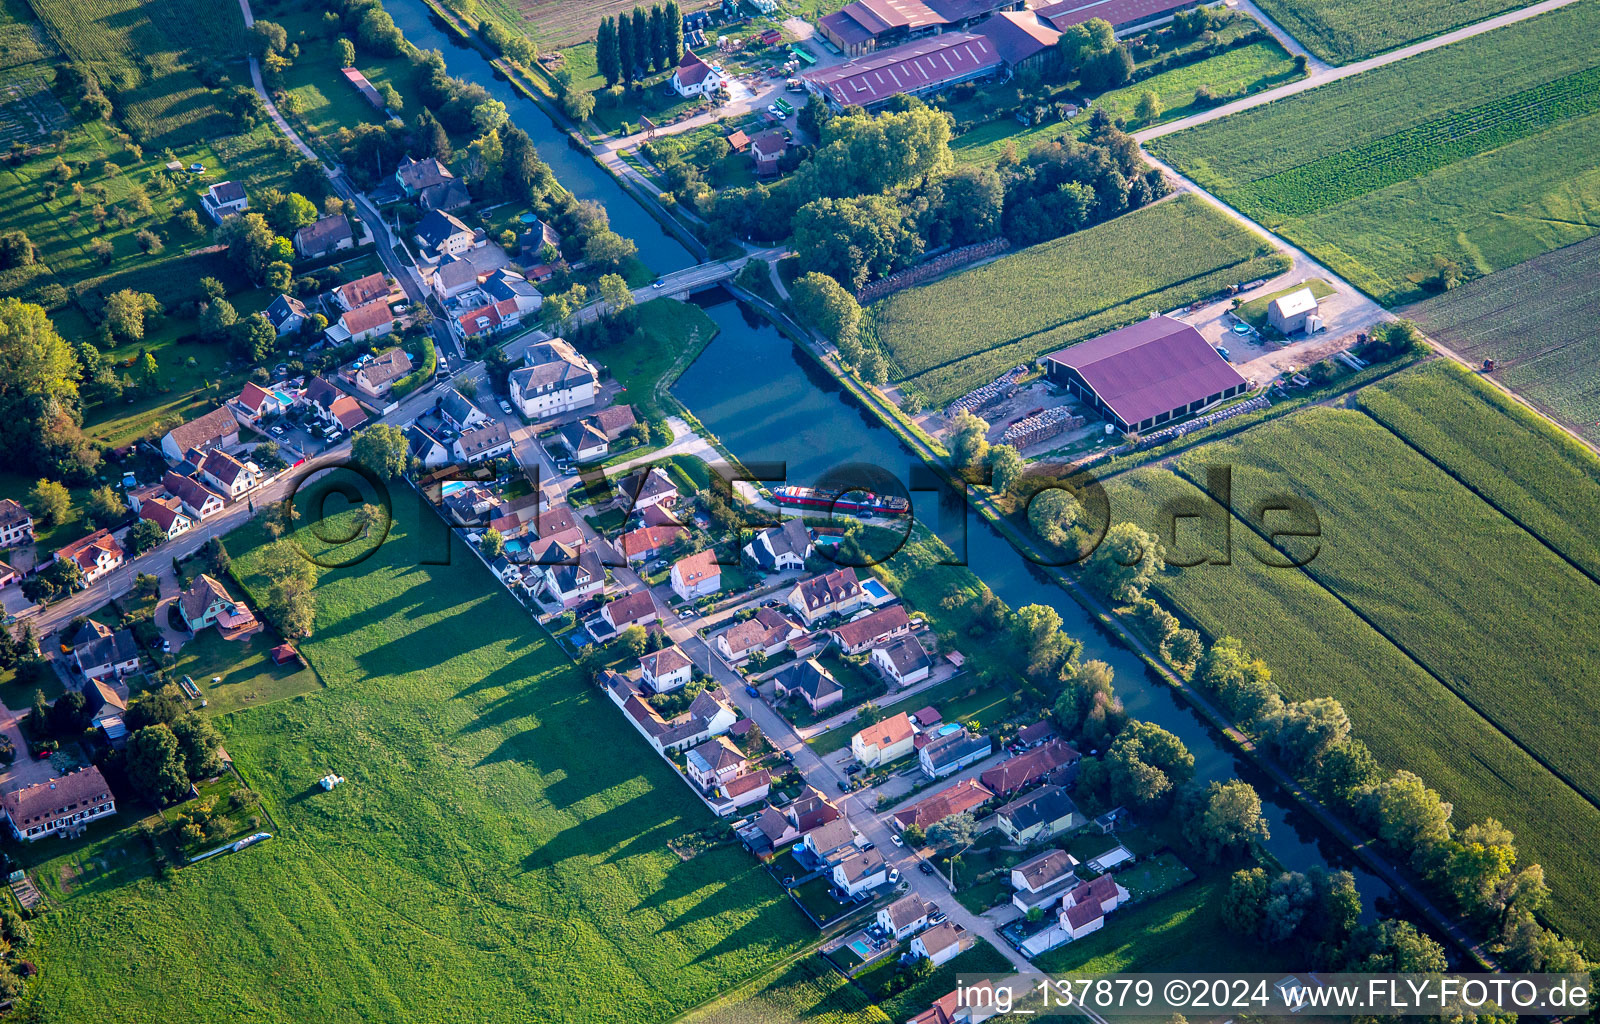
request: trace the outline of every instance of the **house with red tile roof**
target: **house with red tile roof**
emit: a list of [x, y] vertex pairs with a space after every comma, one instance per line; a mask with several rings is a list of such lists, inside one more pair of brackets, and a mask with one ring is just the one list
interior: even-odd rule
[[63, 547], [55, 553], [55, 562], [74, 562], [81, 568], [85, 583], [92, 583], [123, 564], [125, 555], [123, 548], [114, 536], [107, 530], [102, 529]]
[[721, 569], [714, 551], [708, 549], [685, 557], [674, 563], [670, 575], [670, 584], [675, 594], [682, 600], [686, 602], [717, 593], [721, 588]]

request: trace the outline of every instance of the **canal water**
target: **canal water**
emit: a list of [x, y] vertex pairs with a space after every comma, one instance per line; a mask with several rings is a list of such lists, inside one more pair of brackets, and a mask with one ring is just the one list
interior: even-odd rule
[[[720, 291], [701, 296], [707, 312], [722, 330], [672, 390], [743, 463], [785, 463], [789, 483], [811, 485], [842, 464], [867, 464], [883, 468], [908, 488], [920, 459], [826, 372], [755, 311]], [[1066, 633], [1084, 642], [1083, 659], [1103, 660], [1114, 669], [1116, 691], [1133, 717], [1156, 723], [1178, 736], [1195, 756], [1197, 780], [1246, 779], [1260, 792], [1271, 832], [1266, 848], [1289, 869], [1303, 870], [1320, 863], [1348, 869], [1355, 875], [1370, 917], [1377, 901], [1393, 898], [1387, 883], [1363, 869], [1340, 844], [1247, 761], [1236, 756], [1217, 733], [1148, 670], [1141, 660], [1111, 637], [1040, 568], [1020, 555], [981, 515], [965, 515], [965, 530], [940, 521], [939, 533], [1010, 607], [1044, 603], [1060, 613]], [[912, 499], [932, 500], [931, 493], [912, 491]]]
[[640, 259], [655, 273], [664, 275], [697, 264], [695, 256], [671, 235], [608, 173], [585, 152], [574, 147], [567, 136], [540, 107], [514, 89], [477, 48], [453, 33], [422, 0], [384, 0], [384, 6], [406, 38], [420, 49], [442, 51], [450, 74], [485, 87], [492, 96], [505, 104], [514, 123], [528, 133], [543, 160], [551, 167], [558, 181], [580, 200], [597, 200], [608, 212], [612, 229], [637, 243]]

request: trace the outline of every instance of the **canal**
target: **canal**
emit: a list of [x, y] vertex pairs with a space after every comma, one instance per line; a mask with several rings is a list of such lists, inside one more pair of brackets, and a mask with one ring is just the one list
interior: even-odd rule
[[[721, 331], [672, 388], [677, 397], [745, 464], [783, 462], [790, 483], [812, 484], [831, 469], [851, 462], [881, 467], [907, 487], [919, 458], [826, 372], [755, 311], [718, 290], [700, 298]], [[969, 512], [963, 529], [942, 521], [939, 532], [946, 541], [1010, 607], [1044, 603], [1060, 613], [1066, 633], [1084, 642], [1083, 659], [1103, 660], [1115, 670], [1115, 689], [1131, 716], [1157, 724], [1178, 736], [1195, 756], [1196, 778], [1203, 781], [1243, 778], [1259, 791], [1272, 834], [1265, 847], [1287, 868], [1301, 871], [1319, 863], [1347, 869], [1355, 875], [1369, 918], [1378, 900], [1393, 900], [1389, 885], [1363, 868], [1346, 849], [1251, 764], [1235, 755], [1224, 739], [1146, 668], [1140, 659], [1114, 639], [1037, 566], [1022, 556], [981, 516]], [[929, 500], [927, 491], [911, 495]]]
[[450, 74], [485, 87], [494, 98], [505, 104], [514, 123], [529, 135], [543, 160], [550, 166], [559, 183], [580, 200], [597, 200], [607, 211], [613, 231], [636, 242], [640, 259], [655, 273], [664, 275], [697, 264], [695, 256], [671, 235], [604, 169], [585, 152], [573, 146], [568, 137], [540, 107], [517, 91], [477, 48], [451, 31], [422, 0], [384, 0], [384, 6], [408, 41], [420, 49], [442, 51]]

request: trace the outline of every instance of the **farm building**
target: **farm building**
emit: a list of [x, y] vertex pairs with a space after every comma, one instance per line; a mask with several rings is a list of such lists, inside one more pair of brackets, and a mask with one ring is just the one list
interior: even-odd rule
[[963, 32], [948, 32], [874, 53], [827, 68], [808, 71], [801, 76], [809, 92], [822, 96], [836, 111], [852, 104], [871, 109], [902, 93], [920, 97], [959, 83], [990, 78], [1004, 73], [1006, 66], [997, 48], [986, 36]]
[[966, 26], [999, 10], [1016, 10], [1023, 6], [1019, 0], [872, 0], [856, 0], [842, 9], [818, 20], [818, 33], [847, 56], [855, 57], [924, 36]]
[[1241, 394], [1248, 389], [1248, 382], [1190, 325], [1166, 316], [1155, 316], [1044, 357], [1047, 376], [1102, 413], [1123, 431], [1146, 430], [1187, 416], [1212, 403]]
[[1269, 324], [1286, 336], [1300, 330], [1305, 330], [1307, 334], [1313, 333], [1322, 326], [1318, 302], [1310, 287], [1305, 287], [1273, 299], [1268, 305], [1267, 311]]
[[1061, 0], [1036, 9], [1037, 15], [1058, 31], [1098, 18], [1109, 22], [1118, 36], [1140, 28], [1169, 19], [1178, 11], [1198, 6], [1197, 0]]

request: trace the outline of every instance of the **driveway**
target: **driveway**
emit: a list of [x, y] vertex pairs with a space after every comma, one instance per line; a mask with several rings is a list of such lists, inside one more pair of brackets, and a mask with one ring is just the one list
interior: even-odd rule
[[14, 710], [0, 705], [0, 728], [11, 741], [17, 754], [13, 763], [0, 771], [0, 792], [9, 793], [36, 784], [53, 780], [58, 776], [48, 759], [40, 760], [29, 757], [27, 744], [20, 727], [20, 721], [29, 712]]

